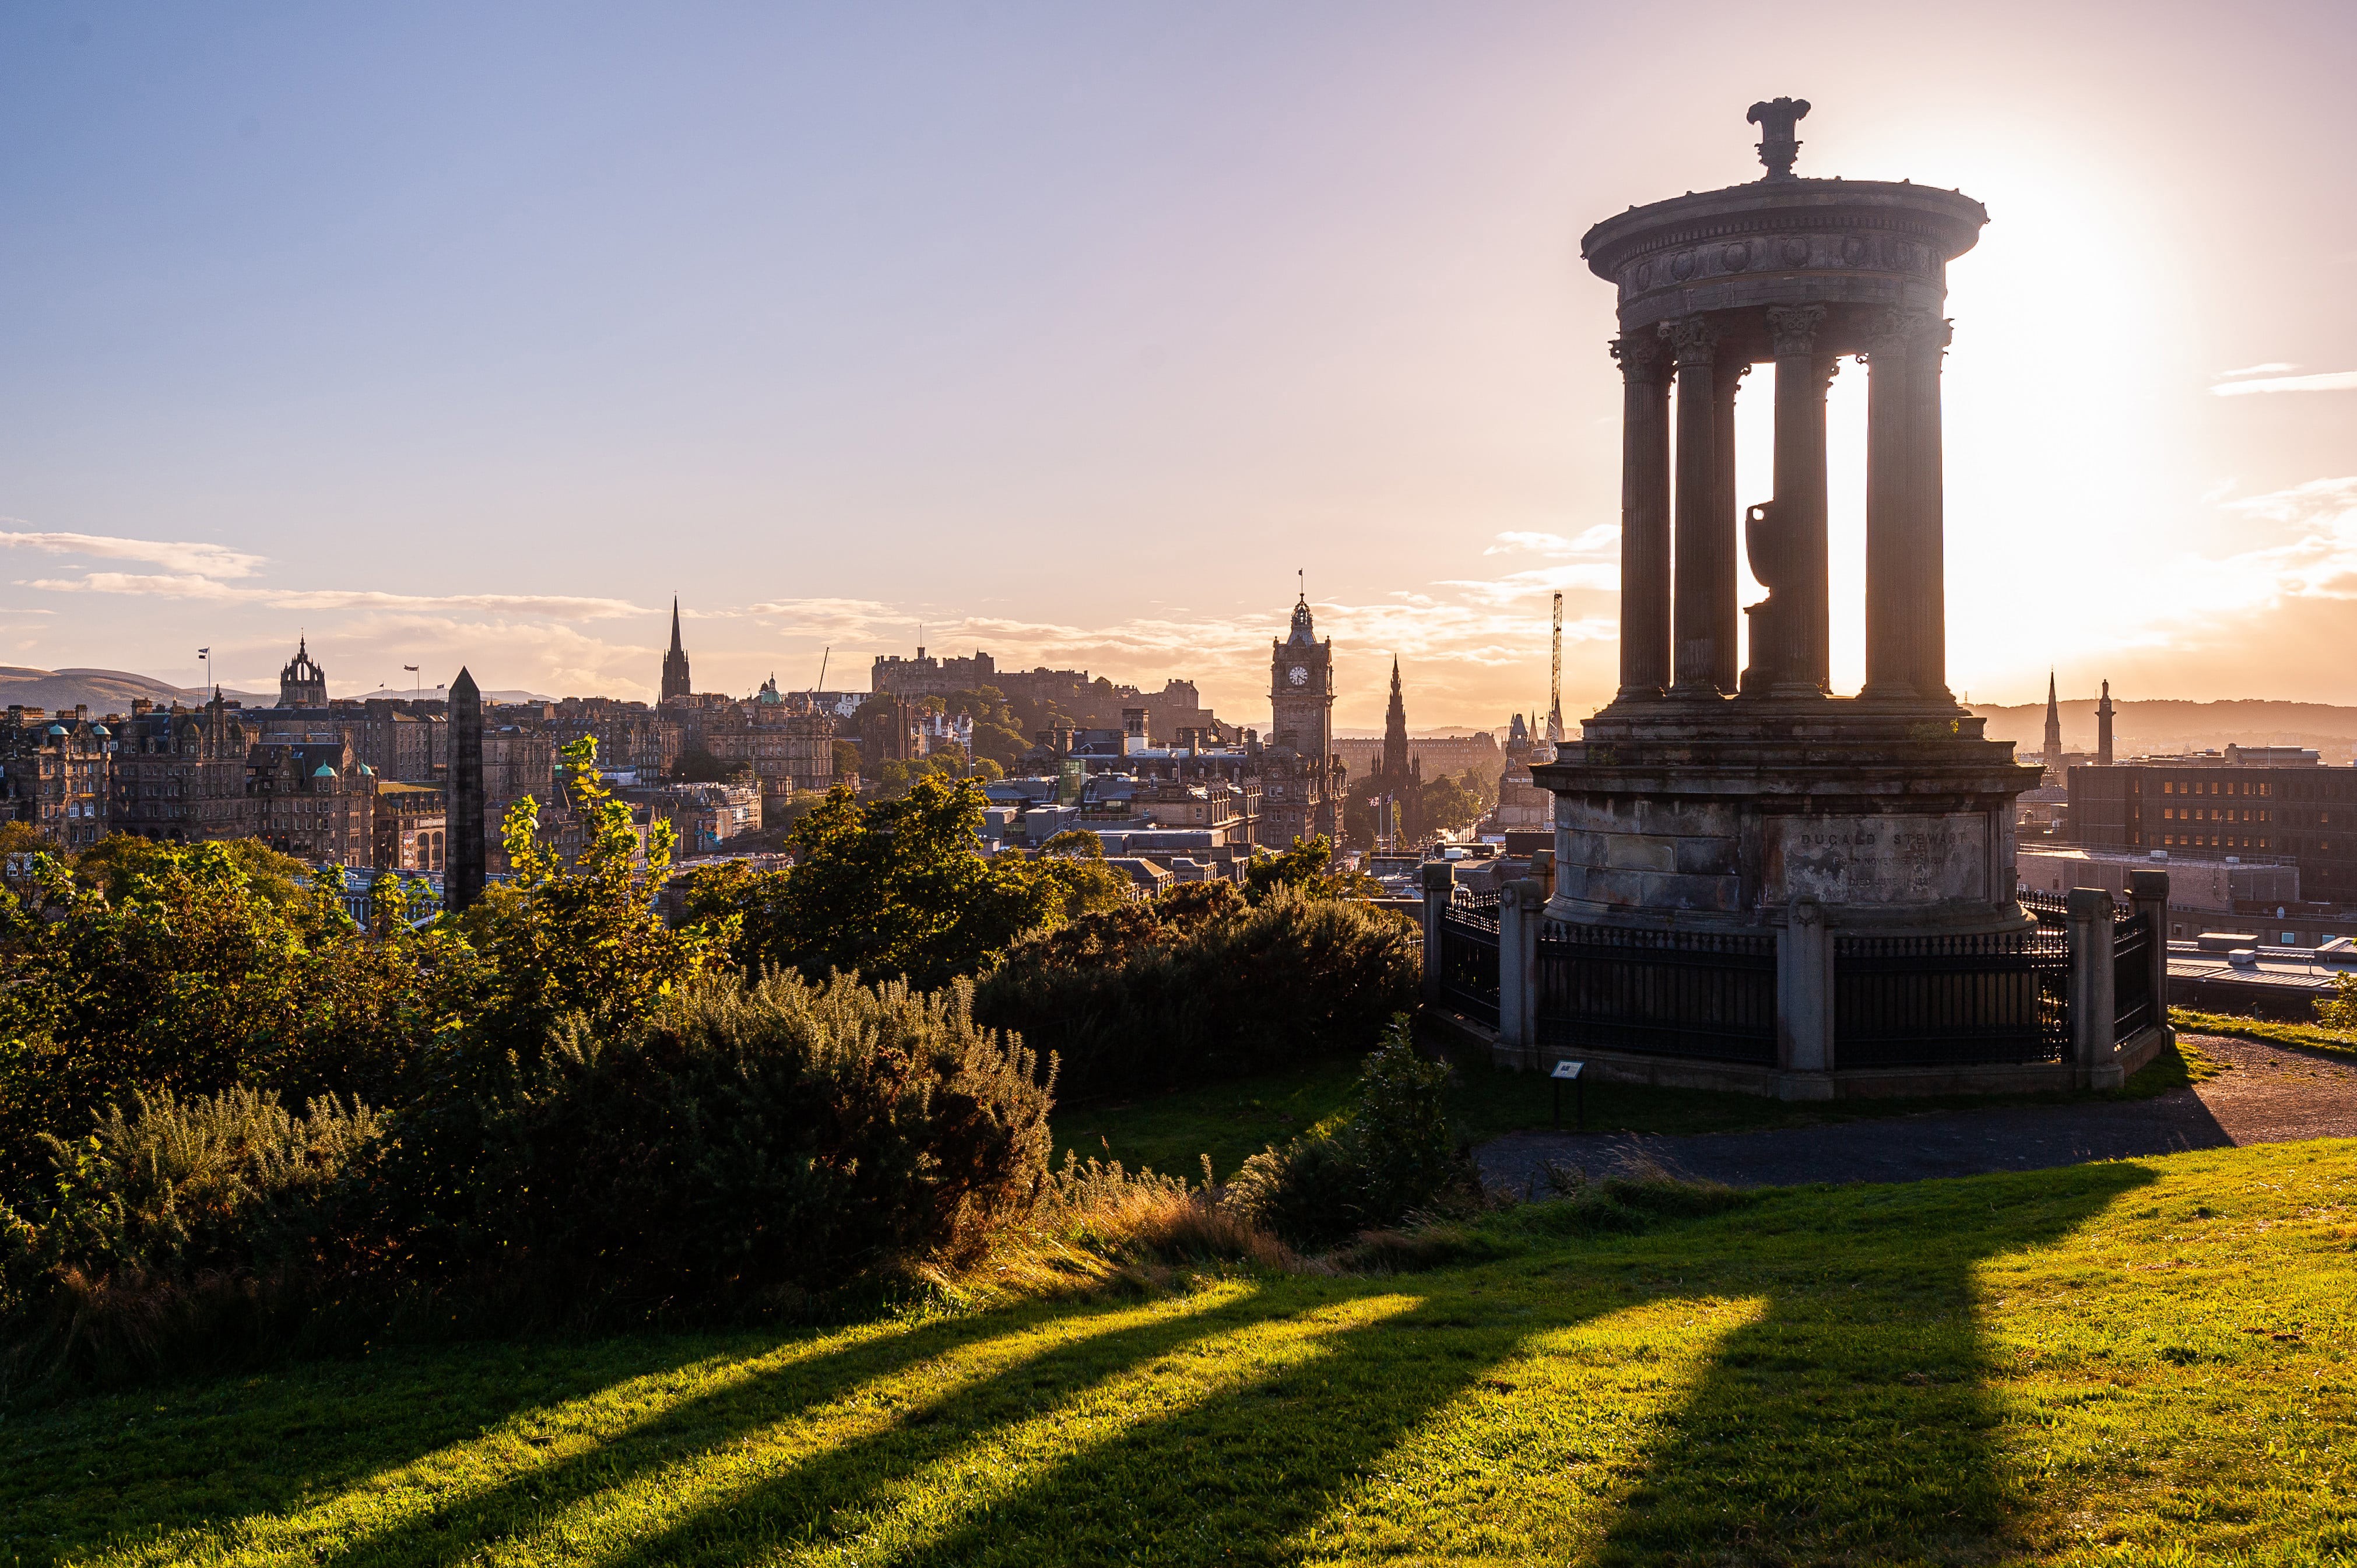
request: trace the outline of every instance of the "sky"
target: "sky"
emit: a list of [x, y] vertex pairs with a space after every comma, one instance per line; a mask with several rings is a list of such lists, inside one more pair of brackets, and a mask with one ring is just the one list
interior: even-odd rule
[[[1268, 656], [1301, 581], [1336, 651], [1339, 725], [1379, 725], [1394, 656], [1415, 728], [1495, 725], [1545, 702], [1550, 594], [1566, 592], [1565, 710], [1576, 719], [1614, 685], [1620, 443], [1610, 289], [1578, 260], [1585, 229], [1631, 204], [1757, 177], [1747, 105], [1782, 93], [1811, 100], [1798, 172], [1960, 186], [1992, 213], [1981, 243], [1951, 267], [1946, 449], [1951, 682], [1988, 703], [2041, 698], [2050, 666], [2068, 694], [2357, 702], [2357, 10], [2341, 5], [1977, 5], [1225, 4], [104, 5], [17, 0], [0, 25], [0, 662], [130, 670], [173, 680], [266, 690], [302, 635], [342, 696], [447, 682], [464, 662], [486, 687], [651, 698], [676, 593], [699, 690], [864, 686], [877, 653], [991, 651], [1002, 668], [1078, 667], [1150, 687], [1190, 677], [1226, 719], [1265, 723]], [[1846, 370], [1832, 392], [1836, 686], [1859, 679], [1864, 378]], [[1740, 499], [1769, 493], [1767, 375], [1739, 405]]]

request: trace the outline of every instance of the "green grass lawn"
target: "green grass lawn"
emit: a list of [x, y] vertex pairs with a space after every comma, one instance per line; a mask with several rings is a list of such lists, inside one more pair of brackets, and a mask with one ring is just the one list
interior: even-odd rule
[[[1205, 1154], [1222, 1181], [1250, 1155], [1348, 1111], [1359, 1063], [1344, 1059], [1123, 1103], [1057, 1108], [1053, 1117], [1059, 1163], [1067, 1150], [1196, 1178]], [[2190, 1044], [2160, 1055], [2121, 1090], [2087, 1094], [1784, 1102], [1760, 1096], [1598, 1082], [1586, 1086], [1586, 1126], [1588, 1130], [1669, 1134], [1748, 1131], [2006, 1103], [2143, 1097], [2166, 1091], [2215, 1070]], [[1478, 1143], [1513, 1131], [1548, 1127], [1553, 1114], [1553, 1084], [1537, 1073], [1513, 1071], [1459, 1058], [1451, 1111], [1468, 1136]], [[1572, 1126], [1576, 1102], [1568, 1089], [1563, 1096], [1564, 1126]]]
[[1484, 1221], [1488, 1260], [1408, 1275], [1204, 1279], [1169, 1296], [1056, 1301], [813, 1331], [419, 1349], [8, 1412], [0, 1423], [0, 1563], [1096, 1564], [1113, 1563], [2318, 1563], [2357, 1553], [2352, 1283], [2357, 1283], [2357, 1147], [2334, 1141], [1879, 1187], [1770, 1190], [1717, 1216], [1613, 1237], [1563, 1234], [1567, 1207], [1534, 1205]]
[[2357, 1055], [2357, 1037], [2314, 1024], [2290, 1024], [2171, 1007], [2170, 1021], [2179, 1031], [2222, 1036], [2346, 1056]]

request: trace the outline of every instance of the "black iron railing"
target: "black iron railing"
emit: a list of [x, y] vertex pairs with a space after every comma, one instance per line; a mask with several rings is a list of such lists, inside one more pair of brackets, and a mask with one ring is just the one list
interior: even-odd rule
[[2113, 922], [2113, 938], [2115, 1041], [2124, 1040], [2140, 1029], [2156, 1021], [2151, 972], [2151, 948], [2157, 938], [2155, 914], [2131, 912]]
[[2034, 893], [2019, 894], [2019, 901], [2025, 910], [2033, 916], [2040, 927], [2061, 930], [2068, 928], [2067, 897], [2062, 895]]
[[1478, 895], [1459, 889], [1438, 915], [1439, 953], [1426, 955], [1427, 963], [1438, 959], [1438, 989], [1444, 1004], [1494, 1028], [1499, 1025], [1500, 970], [1498, 894]]
[[1835, 1061], [1837, 1068], [2037, 1062], [2066, 1059], [2070, 1047], [2069, 993], [2070, 958], [2066, 932], [2042, 927], [2032, 932], [1976, 936], [1907, 937], [1836, 936], [1835, 958]]
[[1546, 921], [1537, 936], [1536, 1031], [1540, 1046], [1604, 1048], [1660, 1056], [1772, 1065], [1776, 1055], [1775, 940], [1773, 935], [1635, 929]]

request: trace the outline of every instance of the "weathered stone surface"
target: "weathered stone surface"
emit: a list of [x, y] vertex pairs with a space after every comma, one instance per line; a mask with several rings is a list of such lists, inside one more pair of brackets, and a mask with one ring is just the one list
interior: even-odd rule
[[1613, 868], [1654, 871], [1673, 871], [1676, 868], [1678, 841], [1671, 838], [1622, 833], [1605, 836], [1605, 865]]

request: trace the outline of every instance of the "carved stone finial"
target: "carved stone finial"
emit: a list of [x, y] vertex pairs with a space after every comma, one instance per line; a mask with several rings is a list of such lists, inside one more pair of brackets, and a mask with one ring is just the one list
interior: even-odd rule
[[1754, 103], [1747, 113], [1747, 122], [1760, 125], [1762, 139], [1756, 146], [1761, 164], [1770, 171], [1762, 178], [1772, 181], [1795, 178], [1791, 169], [1802, 144], [1795, 137], [1795, 124], [1811, 111], [1808, 101], [1781, 97]]
[[1827, 312], [1824, 305], [1770, 306], [1766, 314], [1772, 351], [1777, 358], [1810, 354], [1813, 350], [1815, 336]]

